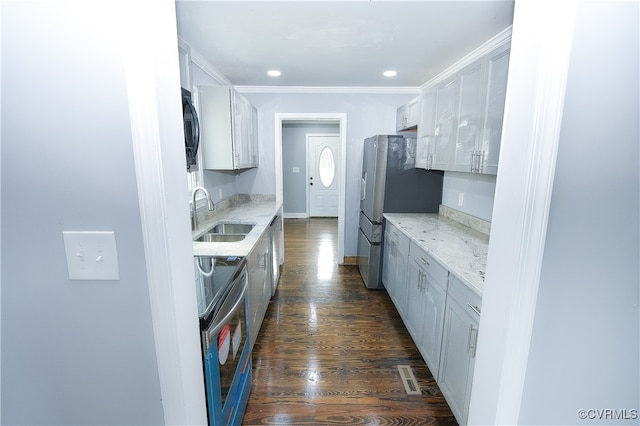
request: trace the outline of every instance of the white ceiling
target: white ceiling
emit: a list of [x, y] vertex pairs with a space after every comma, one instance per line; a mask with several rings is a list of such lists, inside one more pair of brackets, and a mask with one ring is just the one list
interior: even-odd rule
[[[178, 1], [176, 5], [178, 35], [205, 58], [235, 86], [292, 86], [329, 87], [340, 86], [385, 87], [418, 87], [496, 34], [512, 24], [514, 0], [484, 1], [276, 1]], [[398, 70], [397, 78], [386, 78], [381, 75], [387, 69]], [[279, 78], [267, 77], [266, 72], [270, 69], [278, 69], [283, 73]]]

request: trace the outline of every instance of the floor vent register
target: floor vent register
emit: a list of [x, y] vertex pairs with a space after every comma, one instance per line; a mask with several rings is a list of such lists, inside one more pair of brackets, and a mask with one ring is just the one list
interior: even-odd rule
[[407, 394], [412, 395], [420, 395], [421, 391], [418, 383], [416, 379], [410, 366], [408, 365], [397, 365], [399, 372]]

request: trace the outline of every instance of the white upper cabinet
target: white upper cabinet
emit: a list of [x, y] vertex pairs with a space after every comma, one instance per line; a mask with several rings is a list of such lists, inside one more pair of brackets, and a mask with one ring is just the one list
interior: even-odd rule
[[446, 77], [438, 84], [424, 90], [420, 98], [421, 110], [418, 128], [418, 140], [416, 156], [416, 167], [427, 169], [489, 174], [497, 174], [505, 100], [510, 48], [510, 43], [508, 39], [489, 52], [458, 71]]
[[250, 103], [247, 99], [241, 96], [236, 93], [234, 97], [234, 108], [235, 112], [234, 121], [235, 140], [239, 138], [239, 142], [235, 142], [237, 146], [237, 169], [244, 169], [258, 166], [257, 143], [257, 110]]
[[457, 77], [454, 75], [445, 80], [436, 87], [436, 101], [434, 125], [434, 134], [433, 153], [432, 168], [438, 170], [449, 170], [451, 160], [455, 146], [455, 123], [456, 117], [458, 92]]
[[211, 170], [236, 170], [258, 167], [257, 142], [257, 113], [254, 107], [243, 97], [228, 86], [199, 86], [200, 103], [201, 143], [203, 154], [203, 168]]
[[429, 170], [432, 168], [434, 136], [433, 138], [434, 126], [435, 102], [435, 91], [429, 91], [424, 93], [420, 97], [420, 112], [417, 133], [416, 163], [415, 167]]
[[496, 49], [488, 55], [486, 66], [487, 69], [488, 79], [486, 102], [484, 113], [483, 133], [480, 148], [482, 155], [481, 169], [483, 173], [496, 175], [498, 166], [499, 152], [501, 140], [507, 81], [510, 52], [510, 43], [506, 43]]
[[486, 89], [484, 60], [479, 60], [459, 72], [457, 78], [457, 83], [459, 87], [459, 92], [455, 130], [455, 146], [452, 150], [453, 155], [448, 170], [464, 172], [475, 172], [475, 157], [478, 153], [478, 146], [482, 132], [485, 95]]
[[414, 130], [418, 124], [420, 113], [420, 107], [419, 96], [410, 101], [406, 104], [401, 106], [397, 109], [396, 124], [396, 131]]

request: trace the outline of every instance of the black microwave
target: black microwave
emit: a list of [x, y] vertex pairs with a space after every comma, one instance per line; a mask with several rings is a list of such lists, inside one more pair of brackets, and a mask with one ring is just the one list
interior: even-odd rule
[[186, 159], [187, 171], [193, 171], [197, 170], [197, 152], [199, 144], [199, 137], [200, 137], [198, 116], [192, 100], [192, 94], [187, 90], [182, 87], [182, 99], [183, 121], [186, 155]]

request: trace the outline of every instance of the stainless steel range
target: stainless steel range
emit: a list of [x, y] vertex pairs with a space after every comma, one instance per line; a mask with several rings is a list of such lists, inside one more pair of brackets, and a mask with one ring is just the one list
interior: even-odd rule
[[199, 314], [209, 425], [221, 425], [240, 424], [245, 410], [252, 382], [252, 366], [247, 323], [247, 296], [248, 281], [245, 259], [237, 257], [202, 257], [196, 256], [195, 260], [198, 282], [198, 290]]

